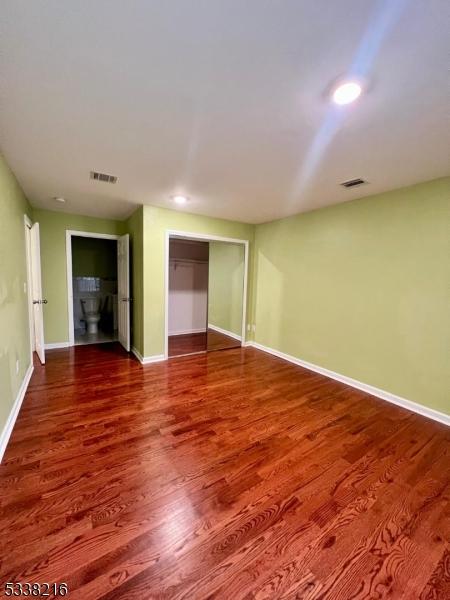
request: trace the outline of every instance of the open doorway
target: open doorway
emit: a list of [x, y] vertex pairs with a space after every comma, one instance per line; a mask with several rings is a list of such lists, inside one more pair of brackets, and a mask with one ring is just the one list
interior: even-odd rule
[[73, 235], [71, 239], [72, 251], [72, 288], [73, 292], [72, 303], [75, 345], [79, 345], [114, 341], [118, 340], [118, 304], [117, 240], [86, 237]]
[[248, 241], [176, 232], [166, 232], [166, 358], [211, 351], [240, 347], [245, 340], [245, 316], [248, 256]]
[[67, 280], [68, 300], [69, 345], [77, 345], [119, 341], [126, 350], [130, 351], [130, 329], [129, 264], [129, 238], [128, 234], [122, 236], [74, 231], [66, 231]]

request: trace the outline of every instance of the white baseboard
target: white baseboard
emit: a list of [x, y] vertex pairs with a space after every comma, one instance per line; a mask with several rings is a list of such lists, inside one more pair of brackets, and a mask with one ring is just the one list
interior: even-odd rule
[[45, 350], [55, 349], [66, 348], [70, 347], [70, 343], [67, 341], [65, 342], [47, 343], [46, 342], [44, 346]]
[[202, 327], [204, 328], [175, 331], [171, 331], [168, 335], [171, 336], [184, 335], [198, 333], [204, 333], [206, 332], [206, 328]]
[[135, 347], [131, 347], [131, 351], [136, 357], [139, 361], [140, 363], [144, 365], [163, 361], [166, 359], [165, 358], [164, 354], [145, 357], [143, 357], [140, 353]]
[[249, 341], [245, 345], [250, 346], [273, 355], [307, 369], [321, 374], [384, 400], [416, 413], [444, 424], [450, 427], [450, 415], [445, 414], [412, 401], [398, 396], [389, 392], [364, 383], [346, 376], [308, 362], [255, 342]]
[[240, 341], [242, 340], [242, 336], [236, 334], [230, 331], [223, 329], [212, 324], [208, 323], [208, 328], [233, 338]]
[[0, 435], [0, 464], [1, 462], [18, 415], [34, 368], [31, 363], [26, 372], [23, 380], [18, 392], [17, 396], [3, 430]]

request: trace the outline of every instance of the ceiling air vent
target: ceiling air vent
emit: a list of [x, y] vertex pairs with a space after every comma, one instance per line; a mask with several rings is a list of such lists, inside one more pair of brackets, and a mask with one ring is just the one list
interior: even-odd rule
[[108, 183], [112, 184], [116, 183], [118, 178], [115, 176], [103, 173], [92, 171], [90, 173], [90, 178], [94, 180]]
[[367, 183], [366, 181], [360, 178], [356, 178], [354, 179], [345, 181], [340, 184], [341, 185], [346, 188], [350, 188], [362, 185]]

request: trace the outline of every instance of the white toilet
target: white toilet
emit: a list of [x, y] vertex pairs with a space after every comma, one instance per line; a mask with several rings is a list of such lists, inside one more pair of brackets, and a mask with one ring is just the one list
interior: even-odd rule
[[83, 319], [86, 323], [87, 334], [94, 334], [98, 333], [98, 324], [100, 320], [100, 298], [94, 297], [85, 297], [80, 299]]

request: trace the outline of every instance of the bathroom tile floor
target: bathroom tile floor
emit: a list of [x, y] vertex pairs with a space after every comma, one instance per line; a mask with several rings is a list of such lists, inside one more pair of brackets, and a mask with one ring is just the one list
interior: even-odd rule
[[75, 340], [75, 345], [83, 345], [88, 344], [108, 342], [115, 341], [118, 339], [118, 331], [110, 332], [105, 332], [100, 330], [95, 334], [89, 334], [83, 330], [75, 330], [74, 334]]

